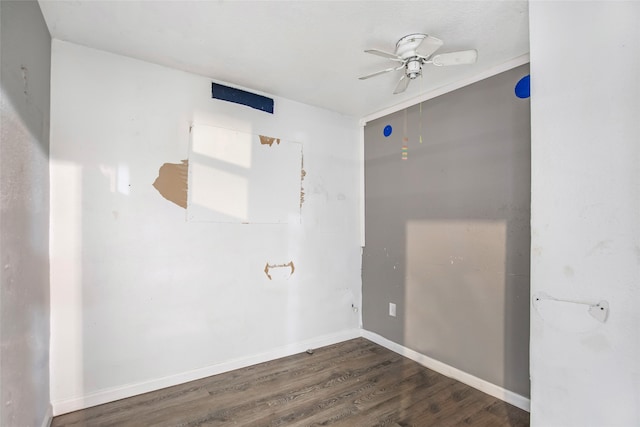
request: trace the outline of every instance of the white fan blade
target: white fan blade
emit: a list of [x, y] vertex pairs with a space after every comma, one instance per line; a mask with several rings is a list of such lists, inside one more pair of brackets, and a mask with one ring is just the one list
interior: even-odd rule
[[402, 65], [400, 66], [395, 68], [391, 68], [383, 70], [367, 75], [358, 78], [361, 80], [369, 79], [369, 78], [386, 73], [399, 70], [400, 69], [404, 67], [404, 65]]
[[467, 51], [462, 51], [447, 53], [436, 55], [431, 59], [432, 65], [441, 66], [460, 65], [467, 64], [471, 64], [476, 62], [478, 54], [476, 50], [465, 50]]
[[417, 55], [425, 59], [431, 56], [435, 52], [443, 45], [443, 41], [437, 38], [431, 36], [427, 36], [422, 42], [416, 50]]
[[409, 84], [410, 80], [406, 75], [403, 75], [399, 82], [398, 83], [393, 93], [394, 94], [398, 94], [404, 92], [407, 88]]
[[396, 55], [392, 53], [390, 53], [375, 49], [369, 49], [364, 51], [364, 52], [375, 55], [380, 56], [385, 58], [403, 62], [403, 59]]

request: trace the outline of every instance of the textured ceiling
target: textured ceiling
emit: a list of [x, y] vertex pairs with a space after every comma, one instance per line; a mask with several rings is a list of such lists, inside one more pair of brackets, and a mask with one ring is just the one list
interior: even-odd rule
[[[528, 3], [524, 1], [192, 1], [41, 1], [40, 5], [52, 37], [206, 76], [218, 81], [336, 111], [344, 114], [361, 117], [413, 98], [438, 87], [471, 77], [528, 52]], [[445, 43], [438, 53], [474, 48], [479, 52], [478, 62], [473, 65], [446, 67], [425, 66], [423, 79], [414, 81], [404, 94], [391, 95], [401, 70], [360, 82], [356, 77], [390, 67], [394, 62], [362, 52], [369, 47], [393, 52], [397, 40], [405, 34], [422, 32], [441, 38]]]

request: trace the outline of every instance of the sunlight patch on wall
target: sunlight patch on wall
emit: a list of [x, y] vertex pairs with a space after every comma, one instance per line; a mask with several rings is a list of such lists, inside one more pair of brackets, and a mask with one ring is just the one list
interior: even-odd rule
[[130, 179], [128, 166], [123, 164], [118, 164], [117, 168], [106, 165], [99, 165], [100, 171], [109, 181], [109, 189], [111, 193], [117, 192], [125, 195], [129, 195], [130, 189]]
[[190, 201], [188, 208], [190, 220], [201, 218], [209, 218], [221, 220], [226, 220], [220, 222], [231, 222], [235, 219], [244, 221], [248, 219], [248, 194], [249, 190], [247, 178], [243, 176], [199, 163], [193, 162], [190, 174], [190, 180], [194, 184], [191, 188]]
[[59, 368], [52, 377], [51, 388], [55, 393], [67, 386], [77, 397], [84, 394], [83, 327], [83, 313], [81, 308], [83, 303], [82, 279], [83, 275], [83, 218], [82, 214], [83, 198], [83, 169], [81, 165], [51, 158], [50, 170], [51, 182], [51, 225], [56, 224], [50, 228], [50, 246], [51, 260], [50, 265], [51, 291], [51, 363]]
[[265, 144], [265, 136], [205, 125], [193, 125], [191, 131], [191, 147], [189, 158], [187, 221], [206, 222], [243, 223], [287, 223], [300, 221], [300, 200], [302, 176], [302, 144], [283, 140], [276, 137], [268, 137], [272, 144]]
[[192, 136], [191, 153], [200, 155], [244, 168], [250, 168], [251, 164], [252, 146], [251, 148], [252, 134], [210, 126], [194, 126], [192, 129]]
[[505, 221], [461, 220], [414, 220], [406, 223], [406, 286], [405, 345], [411, 346], [415, 343], [424, 343], [425, 347], [416, 350], [463, 370], [470, 369], [467, 356], [471, 354], [485, 366], [490, 367], [491, 373], [482, 373], [495, 381], [504, 376], [504, 325], [498, 313], [504, 312], [506, 264], [506, 225]]

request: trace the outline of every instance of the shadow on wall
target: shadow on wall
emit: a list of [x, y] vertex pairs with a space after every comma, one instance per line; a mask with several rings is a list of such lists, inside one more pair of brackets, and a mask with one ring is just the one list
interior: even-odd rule
[[[449, 365], [525, 397], [529, 396], [528, 351], [529, 329], [530, 171], [530, 125], [529, 102], [514, 96], [514, 86], [528, 71], [528, 65], [514, 69], [367, 124], [365, 134], [366, 240], [363, 259], [363, 316], [364, 328]], [[389, 302], [397, 304], [397, 318], [388, 316]]]
[[0, 284], [0, 358], [2, 362], [0, 366], [0, 425], [41, 425], [46, 417], [49, 401], [49, 335], [50, 331], [49, 296], [49, 125], [51, 39], [37, 2], [14, 2], [2, 1], [0, 5], [0, 38], [2, 45], [0, 52], [0, 127], [2, 140], [0, 146], [0, 191], [2, 205], [0, 215]]

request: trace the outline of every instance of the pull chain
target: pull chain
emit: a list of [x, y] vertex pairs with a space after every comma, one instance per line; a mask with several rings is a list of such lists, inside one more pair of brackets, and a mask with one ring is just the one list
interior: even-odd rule
[[403, 142], [401, 154], [401, 159], [403, 160], [407, 160], [408, 156], [408, 146], [407, 125], [407, 110], [405, 107], [404, 114], [403, 135]]
[[[422, 144], [422, 102], [421, 100], [419, 107], [419, 143]], [[421, 95], [423, 92], [423, 77], [421, 73], [420, 78], [420, 83], [421, 87], [420, 91]]]

